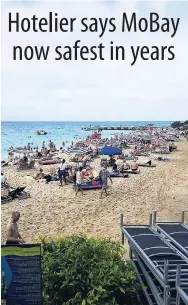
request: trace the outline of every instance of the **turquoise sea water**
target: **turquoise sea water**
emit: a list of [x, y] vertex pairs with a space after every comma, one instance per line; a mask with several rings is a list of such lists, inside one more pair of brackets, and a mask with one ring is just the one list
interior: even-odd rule
[[[2, 122], [1, 125], [2, 138], [1, 143], [1, 157], [3, 158], [7, 157], [7, 151], [11, 146], [16, 147], [23, 147], [29, 143], [33, 143], [33, 147], [37, 145], [41, 147], [43, 140], [47, 143], [51, 140], [54, 142], [57, 148], [62, 146], [62, 141], [67, 142], [67, 146], [71, 144], [72, 141], [75, 141], [75, 139], [85, 139], [87, 135], [91, 135], [91, 132], [81, 130], [81, 126], [100, 125], [111, 126], [109, 125], [115, 126], [126, 125], [131, 126], [153, 124], [157, 126], [170, 126], [171, 122], [162, 121], [148, 122], [143, 122], [136, 121], [134, 122]], [[117, 131], [103, 131], [102, 136], [106, 137]], [[41, 136], [37, 135], [37, 130], [45, 130], [47, 133], [47, 135]]]

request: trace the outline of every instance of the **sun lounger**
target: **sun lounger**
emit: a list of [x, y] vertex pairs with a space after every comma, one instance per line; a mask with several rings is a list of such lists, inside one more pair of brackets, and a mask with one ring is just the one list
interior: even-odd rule
[[8, 196], [2, 196], [1, 199], [1, 204], [6, 204], [8, 202], [12, 201], [12, 197]]
[[[124, 243], [124, 235], [128, 239], [130, 250], [130, 258], [132, 263], [136, 262], [137, 266], [139, 266], [141, 271], [139, 275], [142, 279], [146, 279], [146, 287], [141, 287], [144, 289], [150, 287], [151, 291], [150, 297], [155, 301], [147, 303], [151, 305], [162, 304], [179, 304], [181, 303], [176, 303], [176, 297], [177, 295], [175, 290], [177, 279], [182, 282], [181, 283], [187, 290], [187, 274], [188, 262], [186, 257], [166, 239], [150, 226], [146, 225], [125, 225], [121, 221], [122, 237], [122, 243]], [[181, 266], [182, 270], [181, 277], [177, 277], [177, 266]], [[188, 304], [183, 302], [181, 304]]]
[[17, 165], [17, 170], [24, 170], [28, 168], [28, 163], [23, 161], [24, 160], [20, 160], [18, 164]]
[[136, 156], [141, 156], [146, 157], [151, 155], [148, 153], [146, 153], [142, 152], [144, 153], [136, 153]]
[[81, 162], [83, 161], [83, 157], [73, 157], [72, 159], [71, 157], [69, 161], [72, 162], [78, 162], [76, 163]]
[[139, 163], [138, 166], [145, 167], [153, 168], [156, 167], [156, 164], [151, 165], [147, 164], [143, 164]]
[[10, 201], [12, 201], [12, 197], [10, 196], [9, 195], [9, 191], [7, 187], [6, 186], [2, 186], [4, 187], [1, 187], [1, 204], [4, 204]]
[[130, 156], [132, 157], [125, 156], [125, 159], [129, 161], [134, 160], [138, 160], [138, 157]]
[[33, 169], [35, 164], [35, 160], [31, 160], [30, 162], [25, 162], [24, 160], [20, 160], [17, 165], [17, 170], [20, 170]]
[[3, 167], [8, 166], [8, 163], [10, 162], [4, 162], [2, 163], [1, 161], [1, 166]]
[[14, 188], [10, 188], [9, 190], [9, 194], [8, 196], [12, 198], [12, 200], [16, 199], [21, 200], [25, 199], [30, 198], [30, 194], [29, 193], [24, 191], [26, 187], [17, 187], [16, 189]]
[[28, 164], [28, 169], [33, 169], [35, 164], [35, 160], [31, 160]]
[[153, 154], [169, 154], [171, 153], [167, 150], [162, 150], [158, 151], [152, 151]]
[[170, 161], [170, 159], [169, 158], [157, 157], [159, 158], [155, 158], [155, 160], [160, 161], [165, 161], [163, 162]]
[[131, 174], [139, 174], [140, 172], [140, 170], [139, 169], [134, 171], [135, 170], [133, 170], [129, 169], [131, 170], [124, 170], [123, 174], [124, 173]]
[[127, 178], [130, 176], [128, 174], [124, 174], [117, 172], [111, 172], [110, 175], [110, 177], [115, 178]]
[[[187, 257], [187, 263], [188, 261], [188, 226], [185, 222], [185, 211], [182, 211], [181, 215], [181, 219], [180, 219], [176, 221], [169, 221], [157, 220], [157, 212], [155, 211], [153, 215], [153, 224], [158, 233], [169, 241], [173, 247], [177, 248], [181, 253]], [[187, 287], [188, 289], [188, 285], [187, 283]]]

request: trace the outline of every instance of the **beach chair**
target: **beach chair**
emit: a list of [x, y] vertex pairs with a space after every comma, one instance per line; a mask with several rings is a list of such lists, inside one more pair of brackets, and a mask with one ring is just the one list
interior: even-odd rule
[[27, 199], [31, 197], [29, 192], [26, 192], [25, 189], [27, 187], [17, 187], [16, 189], [14, 188], [10, 188], [9, 191], [9, 195], [12, 199], [12, 200], [16, 199], [20, 200]]
[[35, 160], [31, 160], [28, 165], [28, 169], [33, 169], [35, 164]]
[[23, 160], [20, 160], [18, 164], [17, 165], [17, 170], [24, 170], [28, 168], [28, 163]]
[[1, 204], [4, 204], [10, 201], [12, 201], [12, 197], [10, 196], [9, 195], [9, 190], [6, 186], [2, 186], [1, 189]]

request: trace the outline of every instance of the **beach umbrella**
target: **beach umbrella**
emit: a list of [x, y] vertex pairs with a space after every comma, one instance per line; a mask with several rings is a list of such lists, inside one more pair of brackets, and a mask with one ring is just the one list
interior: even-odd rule
[[122, 150], [116, 147], [110, 146], [106, 146], [102, 148], [100, 152], [100, 155], [122, 155]]
[[10, 153], [15, 153], [22, 154], [27, 153], [25, 154], [31, 153], [31, 151], [22, 149], [14, 149], [7, 151]]
[[66, 151], [67, 154], [83, 154], [87, 152], [87, 149], [76, 147], [74, 148], [68, 148]]

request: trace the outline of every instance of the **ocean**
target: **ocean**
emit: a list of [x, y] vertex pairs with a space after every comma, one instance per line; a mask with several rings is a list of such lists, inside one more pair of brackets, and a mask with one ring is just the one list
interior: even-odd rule
[[[22, 147], [30, 143], [34, 143], [30, 146], [34, 147], [37, 145], [41, 147], [43, 140], [47, 143], [51, 140], [53, 141], [57, 148], [61, 147], [63, 141], [66, 142], [66, 146], [70, 145], [72, 141], [84, 139], [92, 133], [90, 132], [81, 130], [81, 126], [88, 126], [92, 125], [101, 126], [103, 125], [108, 126], [112, 125], [113, 126], [127, 125], [128, 126], [143, 126], [149, 124], [153, 124], [157, 126], [168, 126], [173, 122], [165, 121], [146, 121], [112, 122], [108, 121], [100, 122], [16, 122], [18, 121], [11, 122], [5, 121], [7, 122], [1, 122], [1, 158], [7, 158], [7, 150], [11, 147]], [[107, 137], [114, 133], [119, 133], [115, 131], [103, 131], [102, 134], [103, 137]], [[47, 133], [47, 135], [37, 135], [37, 130], [45, 130]]]

